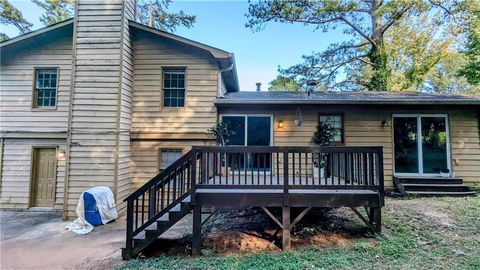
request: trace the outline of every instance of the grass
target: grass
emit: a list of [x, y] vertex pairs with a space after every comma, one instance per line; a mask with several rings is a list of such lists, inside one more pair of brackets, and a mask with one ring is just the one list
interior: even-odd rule
[[386, 205], [383, 209], [383, 234], [374, 239], [363, 237], [352, 239], [344, 246], [322, 248], [313, 246], [303, 250], [277, 253], [261, 253], [247, 254], [241, 253], [228, 256], [176, 257], [163, 256], [156, 258], [133, 260], [123, 264], [117, 269], [373, 269], [480, 269], [480, 197], [468, 197], [466, 198], [427, 198], [397, 199], [387, 198]]

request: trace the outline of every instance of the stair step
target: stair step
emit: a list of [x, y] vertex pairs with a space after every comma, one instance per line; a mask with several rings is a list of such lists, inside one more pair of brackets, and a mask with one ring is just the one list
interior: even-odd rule
[[409, 192], [405, 192], [405, 194], [410, 195], [432, 196], [468, 196], [477, 195], [477, 193], [473, 191], [463, 192], [443, 192], [425, 191], [407, 191]]
[[451, 177], [394, 177], [394, 182], [402, 184], [463, 184], [463, 180], [459, 178]]

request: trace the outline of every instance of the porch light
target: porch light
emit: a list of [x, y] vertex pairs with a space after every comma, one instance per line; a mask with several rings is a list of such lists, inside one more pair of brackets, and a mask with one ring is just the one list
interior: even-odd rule
[[384, 127], [384, 128], [389, 126], [388, 122], [385, 120], [383, 120], [382, 123], [382, 127]]
[[277, 126], [279, 128], [283, 128], [283, 120], [279, 120]]

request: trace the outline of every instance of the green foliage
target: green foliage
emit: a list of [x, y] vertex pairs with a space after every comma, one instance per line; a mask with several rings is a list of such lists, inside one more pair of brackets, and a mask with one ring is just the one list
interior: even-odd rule
[[470, 3], [476, 7], [475, 11], [466, 19], [467, 39], [466, 53], [467, 61], [466, 65], [459, 71], [459, 75], [465, 77], [470, 84], [477, 85], [480, 87], [480, 0], [472, 0], [470, 1], [466, 1], [466, 3]]
[[[478, 10], [479, 5], [478, 0], [459, 1], [455, 0], [439, 1], [420, 0], [382, 1], [346, 1], [328, 0], [314, 1], [302, 0], [296, 1], [282, 0], [251, 2], [247, 16], [249, 20], [246, 25], [256, 31], [262, 30], [268, 22], [298, 23], [325, 31], [340, 28], [350, 39], [346, 42], [333, 43], [324, 51], [302, 56], [303, 62], [286, 69], [280, 69], [280, 75], [290, 77], [300, 82], [310, 79], [315, 79], [320, 82], [322, 87], [331, 90], [358, 90], [383, 91], [387, 90], [410, 91], [421, 91], [429, 79], [430, 73], [442, 59], [448, 55], [459, 46], [462, 23], [466, 18], [470, 18], [473, 11]], [[471, 60], [471, 66], [465, 74], [470, 74], [469, 78], [478, 78], [478, 58], [474, 58], [477, 62]], [[433, 91], [443, 91], [441, 88]]]
[[[163, 256], [156, 258], [133, 260], [120, 265], [117, 269], [253, 269], [386, 269], [480, 269], [479, 245], [480, 220], [478, 216], [480, 209], [480, 201], [477, 197], [457, 198], [440, 198], [436, 197], [419, 199], [396, 199], [386, 198], [386, 204], [382, 212], [382, 218], [384, 233], [380, 236], [373, 238], [362, 236], [354, 238], [350, 238], [347, 244], [333, 247], [313, 246], [309, 248], [296, 251], [276, 253], [260, 253], [248, 254], [242, 253], [226, 256], [177, 257], [173, 256]], [[355, 220], [361, 222], [356, 218], [350, 217], [346, 220]]]
[[[16, 8], [7, 0], [0, 0], [0, 25], [12, 25], [17, 28], [21, 35], [28, 32], [31, 31], [32, 24], [25, 19], [20, 11]], [[0, 33], [0, 38], [3, 40], [8, 39], [7, 35], [3, 33]]]
[[322, 146], [327, 146], [331, 145], [331, 143], [336, 133], [335, 128], [330, 125], [326, 123], [320, 122], [318, 122], [316, 129], [311, 139], [311, 142], [317, 145]]
[[44, 10], [45, 13], [41, 15], [40, 20], [44, 25], [49, 25], [57, 23], [68, 19], [73, 17], [75, 0], [32, 0], [33, 4], [34, 3]]
[[225, 146], [228, 142], [231, 137], [237, 133], [232, 129], [232, 128], [227, 122], [221, 121], [211, 128], [208, 131], [213, 134], [213, 135], [216, 139], [217, 143], [221, 144], [219, 145]]
[[175, 13], [168, 12], [169, 5], [172, 3], [172, 0], [137, 0], [137, 22], [165, 31], [174, 32], [178, 26], [183, 26], [189, 28], [193, 27], [196, 20], [196, 16], [186, 14], [182, 11]]
[[301, 87], [302, 85], [294, 79], [290, 77], [287, 77], [279, 75], [273, 80], [269, 83], [269, 87], [268, 90], [271, 91], [298, 91]]

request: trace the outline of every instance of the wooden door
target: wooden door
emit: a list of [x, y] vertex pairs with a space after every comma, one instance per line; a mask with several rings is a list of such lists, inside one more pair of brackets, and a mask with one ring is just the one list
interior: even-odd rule
[[57, 170], [56, 157], [56, 148], [37, 148], [39, 149], [34, 149], [32, 189], [32, 206], [45, 207], [53, 207], [55, 199], [56, 174]]

